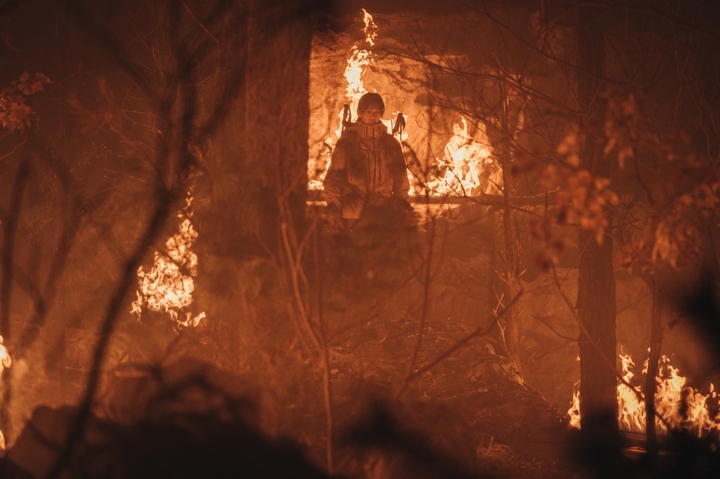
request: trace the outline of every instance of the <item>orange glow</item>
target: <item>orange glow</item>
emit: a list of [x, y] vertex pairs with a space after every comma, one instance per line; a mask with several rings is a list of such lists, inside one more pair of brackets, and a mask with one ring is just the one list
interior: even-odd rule
[[0, 335], [0, 373], [6, 368], [10, 368], [12, 364], [11, 357], [7, 349], [3, 344], [4, 339]]
[[[646, 418], [645, 407], [645, 403], [639, 400], [637, 396], [629, 387], [622, 383], [617, 386], [618, 414], [619, 429], [631, 432], [645, 432], [645, 422]], [[634, 375], [631, 371], [635, 365], [630, 356], [621, 352], [619, 356], [622, 364], [622, 378], [630, 384]], [[660, 398], [659, 391], [656, 391], [656, 403]]]
[[567, 413], [569, 421], [569, 425], [574, 428], [580, 428], [580, 411], [579, 388], [579, 381], [574, 387], [573, 397], [571, 402], [571, 406]]
[[[166, 253], [155, 252], [153, 266], [149, 272], [144, 272], [141, 266], [138, 271], [138, 282], [137, 299], [132, 305], [131, 313], [137, 315], [139, 321], [145, 308], [158, 312], [167, 313], [178, 327], [196, 327], [205, 316], [204, 312], [193, 317], [191, 312], [183, 311], [193, 303], [194, 282], [192, 277], [197, 275], [197, 255], [190, 250], [197, 237], [197, 233], [194, 229], [188, 214], [182, 212], [177, 216], [185, 218], [180, 225], [178, 232], [168, 239], [165, 244]], [[186, 210], [187, 212], [193, 198], [188, 198]]]
[[[433, 177], [423, 174], [423, 178], [415, 178], [408, 169], [408, 177], [410, 184], [409, 195], [421, 195], [427, 193], [432, 196], [476, 196], [482, 194], [499, 194], [502, 181], [502, 171], [494, 157], [492, 148], [481, 123], [474, 137], [469, 134], [467, 120], [463, 117], [460, 124], [453, 124], [453, 134], [445, 147], [444, 158], [435, 160], [441, 173]], [[364, 48], [357, 45], [353, 46], [344, 71], [344, 76], [346, 83], [345, 100], [351, 116], [356, 113], [359, 100], [367, 91], [363, 78], [369, 66], [373, 61], [372, 47], [379, 32], [371, 14], [362, 8], [365, 38], [363, 42]], [[329, 159], [323, 163], [319, 158], [310, 158], [308, 162], [308, 190], [323, 190], [323, 182], [330, 164]], [[345, 109], [338, 113], [338, 127], [323, 143], [331, 151], [342, 134]], [[394, 129], [392, 120], [382, 120], [390, 132]], [[407, 131], [399, 133], [399, 140], [405, 142], [408, 138]], [[410, 119], [404, 115], [406, 123]], [[393, 117], [399, 113], [394, 111]]]
[[[685, 429], [700, 438], [714, 430], [720, 430], [720, 413], [712, 417], [708, 405], [718, 399], [712, 383], [708, 394], [703, 394], [695, 389], [685, 385], [687, 379], [680, 375], [678, 369], [672, 366], [667, 356], [662, 356], [660, 363], [660, 372], [656, 380], [657, 388], [655, 396], [655, 405], [658, 416], [663, 418], [667, 425], [661, 419], [656, 419], [656, 431], [667, 434], [668, 429]], [[619, 383], [617, 389], [618, 407], [618, 422], [620, 430], [645, 434], [646, 411], [644, 402], [625, 384]], [[579, 391], [576, 385], [571, 406], [568, 415], [571, 427], [580, 427], [579, 400]], [[630, 384], [634, 375], [631, 370], [635, 365], [631, 357], [621, 352], [622, 378]], [[646, 360], [642, 373], [647, 374], [648, 361]], [[686, 403], [683, 409], [683, 397]]]
[[[366, 36], [364, 41], [368, 44], [368, 49], [359, 49], [356, 45], [352, 49], [352, 54], [348, 60], [344, 75], [347, 83], [346, 92], [346, 99], [350, 106], [350, 112], [355, 114], [359, 100], [367, 91], [364, 86], [363, 79], [364, 74], [367, 68], [372, 61], [372, 53], [369, 47], [374, 46], [374, 40], [377, 36], [378, 32], [378, 27], [374, 22], [372, 17], [366, 10], [362, 9], [365, 26], [363, 30]], [[335, 132], [335, 136], [339, 138], [342, 132], [343, 111], [339, 115], [340, 122], [339, 127]]]
[[[482, 138], [476, 139], [469, 135], [467, 121], [462, 116], [462, 124], [453, 124], [453, 135], [446, 145], [442, 161], [438, 160], [442, 174], [427, 182], [426, 186], [431, 195], [469, 196], [478, 194], [481, 186], [484, 193], [491, 194], [498, 192], [498, 187], [502, 180], [502, 174], [495, 162], [492, 155], [492, 150], [483, 132], [479, 132]], [[483, 174], [487, 179], [487, 185], [482, 185]], [[413, 187], [410, 194], [418, 194]]]
[[[11, 357], [8, 350], [3, 344], [4, 339], [0, 335], [0, 373], [6, 368], [10, 368], [12, 364]], [[0, 431], [0, 451], [4, 451], [6, 448], [6, 443], [2, 431]]]
[[363, 19], [365, 26], [363, 30], [366, 35], [366, 39], [365, 40], [370, 46], [374, 46], [374, 40], [376, 37], [378, 32], [378, 28], [374, 21], [372, 16], [363, 8], [362, 10], [363, 14]]

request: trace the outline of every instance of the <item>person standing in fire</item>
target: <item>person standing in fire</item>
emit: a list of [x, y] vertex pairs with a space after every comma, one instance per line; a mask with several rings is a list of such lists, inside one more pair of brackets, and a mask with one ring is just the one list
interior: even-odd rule
[[343, 228], [348, 231], [352, 230], [360, 218], [370, 209], [394, 208], [398, 203], [407, 205], [409, 186], [406, 167], [401, 145], [388, 131], [386, 126], [380, 121], [385, 111], [385, 106], [382, 97], [376, 93], [366, 93], [360, 98], [357, 109], [358, 122], [346, 124], [333, 153], [327, 175], [324, 181], [324, 189], [328, 207], [328, 219], [332, 230], [338, 231]]

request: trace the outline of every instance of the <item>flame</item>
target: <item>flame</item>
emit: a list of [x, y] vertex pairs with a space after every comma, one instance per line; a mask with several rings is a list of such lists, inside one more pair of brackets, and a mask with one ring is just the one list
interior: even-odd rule
[[377, 36], [378, 32], [378, 28], [373, 19], [372, 15], [370, 14], [363, 8], [362, 10], [363, 14], [363, 20], [365, 24], [363, 31], [365, 33], [366, 37], [365, 41], [371, 46], [374, 46], [374, 40]]
[[[712, 417], [711, 410], [717, 410], [717, 395], [711, 383], [709, 394], [704, 394], [686, 385], [686, 378], [680, 375], [678, 369], [672, 366], [667, 356], [662, 356], [656, 384], [655, 405], [657, 415], [663, 419], [656, 418], [656, 430], [662, 433], [667, 433], [669, 429], [684, 429], [700, 438], [712, 431], [720, 431], [720, 411]], [[644, 403], [631, 388], [621, 382], [617, 385], [618, 413], [618, 424], [620, 429], [628, 432], [645, 433], [646, 412]], [[579, 400], [579, 391], [576, 383], [572, 402], [568, 415], [571, 427], [580, 427]], [[634, 376], [631, 370], [635, 365], [631, 357], [621, 352], [619, 356], [622, 364], [622, 377], [629, 384]], [[648, 361], [646, 359], [642, 373], [647, 374]]]
[[0, 334], [0, 374], [5, 369], [11, 367], [12, 363], [11, 357], [7, 349], [3, 344], [4, 340]]
[[[351, 113], [356, 112], [359, 100], [367, 91], [364, 86], [363, 77], [366, 70], [372, 61], [372, 53], [370, 49], [361, 49], [354, 45], [351, 51], [352, 53], [348, 59], [344, 75], [347, 84], [346, 91], [346, 99], [349, 104]], [[364, 41], [370, 46], [374, 46], [374, 40], [377, 36], [378, 32], [378, 27], [374, 22], [372, 16], [364, 9], [362, 9], [365, 26], [363, 30], [366, 36]], [[339, 138], [342, 132], [343, 110], [339, 114], [340, 123], [338, 128], [335, 132], [335, 136]]]
[[[485, 194], [497, 193], [502, 173], [494, 159], [491, 147], [482, 128], [479, 129], [476, 139], [469, 135], [467, 121], [462, 117], [462, 125], [455, 123], [453, 127], [453, 135], [448, 142], [445, 147], [443, 160], [438, 160], [440, 174], [426, 183], [425, 187], [431, 195], [455, 195], [466, 196], [477, 194], [481, 186]], [[411, 188], [411, 194], [417, 194], [423, 190], [415, 186]], [[487, 179], [487, 184], [483, 185], [481, 178]], [[416, 182], [411, 177], [411, 183]]]
[[[619, 429], [632, 432], [645, 432], [645, 419], [646, 415], [645, 408], [645, 403], [639, 399], [632, 389], [622, 382], [617, 387], [618, 413], [618, 417]], [[629, 384], [634, 376], [631, 371], [635, 364], [630, 356], [621, 352], [619, 356], [622, 364], [622, 378]]]
[[568, 412], [569, 424], [572, 427], [576, 428], [580, 428], [580, 411], [579, 388], [579, 382], [574, 385], [573, 399], [572, 397], [571, 406]]
[[[351, 113], [356, 112], [359, 100], [366, 92], [362, 78], [365, 72], [366, 68], [372, 61], [371, 52], [367, 50], [361, 50], [354, 46], [350, 57], [347, 61], [348, 65], [346, 67], [344, 75], [347, 82], [346, 93], [346, 97]], [[338, 128], [334, 133], [338, 139], [342, 132], [344, 111], [341, 111], [338, 117], [340, 121]]]
[[194, 282], [192, 277], [197, 275], [197, 255], [190, 250], [197, 237], [197, 233], [192, 226], [190, 208], [192, 198], [188, 198], [186, 209], [177, 216], [185, 218], [180, 225], [178, 232], [168, 239], [165, 244], [165, 253], [154, 252], [154, 265], [148, 273], [144, 272], [142, 266], [138, 270], [138, 281], [137, 300], [132, 303], [131, 313], [137, 315], [139, 321], [144, 309], [167, 313], [178, 327], [196, 327], [205, 316], [204, 312], [193, 317], [192, 313], [184, 310], [192, 304], [193, 300]]
[[[4, 339], [0, 334], [0, 374], [5, 368], [10, 368], [12, 364], [12, 360], [8, 350], [3, 344]], [[4, 436], [1, 430], [0, 433], [0, 451], [4, 451], [6, 448], [6, 444]]]

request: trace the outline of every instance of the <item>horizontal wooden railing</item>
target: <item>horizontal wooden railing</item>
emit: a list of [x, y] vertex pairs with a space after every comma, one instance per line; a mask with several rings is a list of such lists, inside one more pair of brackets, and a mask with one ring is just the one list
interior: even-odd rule
[[[505, 201], [502, 195], [498, 194], [483, 194], [478, 196], [463, 196], [457, 195], [453, 196], [449, 195], [445, 196], [435, 195], [411, 195], [408, 199], [410, 203], [415, 205], [430, 204], [468, 204], [472, 203], [480, 205], [493, 206], [499, 206], [503, 205]], [[512, 203], [515, 206], [533, 206], [546, 204], [550, 206], [555, 204], [555, 193], [548, 193], [548, 195], [534, 196], [513, 196]], [[324, 192], [321, 190], [308, 190], [307, 201], [317, 204], [321, 204], [325, 202]]]

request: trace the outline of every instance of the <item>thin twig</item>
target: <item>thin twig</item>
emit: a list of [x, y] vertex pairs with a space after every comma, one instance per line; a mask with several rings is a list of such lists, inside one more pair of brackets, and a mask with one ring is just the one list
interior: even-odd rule
[[566, 336], [559, 332], [540, 317], [536, 315], [535, 314], [534, 318], [539, 321], [551, 330], [557, 336], [563, 339], [564, 339], [575, 342], [577, 341], [577, 338]]
[[[453, 353], [463, 347], [473, 339], [484, 335], [488, 333], [492, 330], [496, 323], [493, 321], [492, 323], [486, 326], [480, 326], [460, 340], [457, 343], [441, 354], [435, 359], [412, 374], [410, 379], [413, 379], [425, 373], [445, 359]], [[521, 290], [502, 312], [498, 313], [498, 317], [502, 317], [509, 309], [515, 305], [525, 291]]]
[[322, 351], [322, 359], [324, 364], [323, 371], [323, 388], [326, 418], [326, 460], [329, 474], [333, 474], [333, 468], [334, 422], [332, 408], [332, 372], [330, 366], [330, 360], [325, 330], [325, 326], [323, 312], [323, 277], [321, 269], [320, 252], [320, 236], [321, 230], [317, 226], [316, 218], [313, 218], [313, 253], [315, 275], [316, 307], [319, 335], [321, 341]]
[[[332, 395], [330, 361], [324, 330], [322, 311], [322, 296], [319, 255], [318, 224], [315, 217], [311, 224], [311, 228], [298, 244], [293, 218], [285, 197], [281, 196], [278, 202], [279, 206], [281, 225], [281, 237], [292, 286], [293, 294], [300, 319], [300, 323], [310, 337], [315, 348], [314, 355], [318, 358], [323, 380], [323, 391], [326, 420], [327, 442], [326, 455], [328, 469], [332, 474], [333, 466], [333, 432]], [[313, 257], [315, 268], [315, 298], [312, 298], [311, 289], [302, 265], [303, 252], [309, 239], [313, 239]], [[318, 324], [316, 329], [311, 322], [312, 306], [304, 300], [302, 296], [307, 296], [315, 300]], [[303, 278], [306, 292], [308, 292], [304, 295], [300, 288], [299, 278]], [[298, 323], [297, 319], [293, 322]]]
[[396, 393], [396, 399], [398, 399], [409, 383], [413, 376], [413, 371], [422, 342], [423, 332], [428, 312], [430, 287], [432, 267], [432, 255], [435, 244], [435, 236], [436, 228], [435, 217], [431, 215], [429, 208], [429, 204], [426, 204], [426, 217], [430, 219], [426, 223], [428, 250], [425, 263], [423, 282], [423, 300], [420, 320], [418, 326], [417, 339], [408, 365], [406, 379]]
[[93, 401], [99, 384], [102, 364], [120, 309], [127, 294], [136, 277], [136, 272], [146, 252], [150, 247], [161, 230], [164, 223], [170, 215], [170, 207], [177, 194], [171, 191], [166, 191], [163, 199], [156, 208], [152, 218], [135, 250], [127, 262], [115, 293], [107, 308], [93, 356], [87, 384], [87, 389], [83, 399], [78, 408], [76, 419], [68, 435], [68, 439], [63, 451], [48, 475], [47, 479], [55, 479], [59, 477], [69, 462], [76, 443], [82, 440], [91, 413]]
[[310, 337], [315, 348], [316, 354], [319, 354], [321, 350], [321, 344], [317, 334], [310, 321], [308, 314], [307, 309], [300, 286], [298, 281], [300, 274], [294, 260], [295, 255], [289, 239], [288, 227], [288, 223], [283, 217], [281, 225], [281, 237], [290, 270], [290, 277], [292, 285], [292, 290], [296, 304], [297, 310], [301, 319], [301, 323]]
[[205, 32], [215, 43], [219, 45], [219, 41], [208, 29], [195, 15], [184, 0], [182, 3], [185, 9], [190, 16]]

